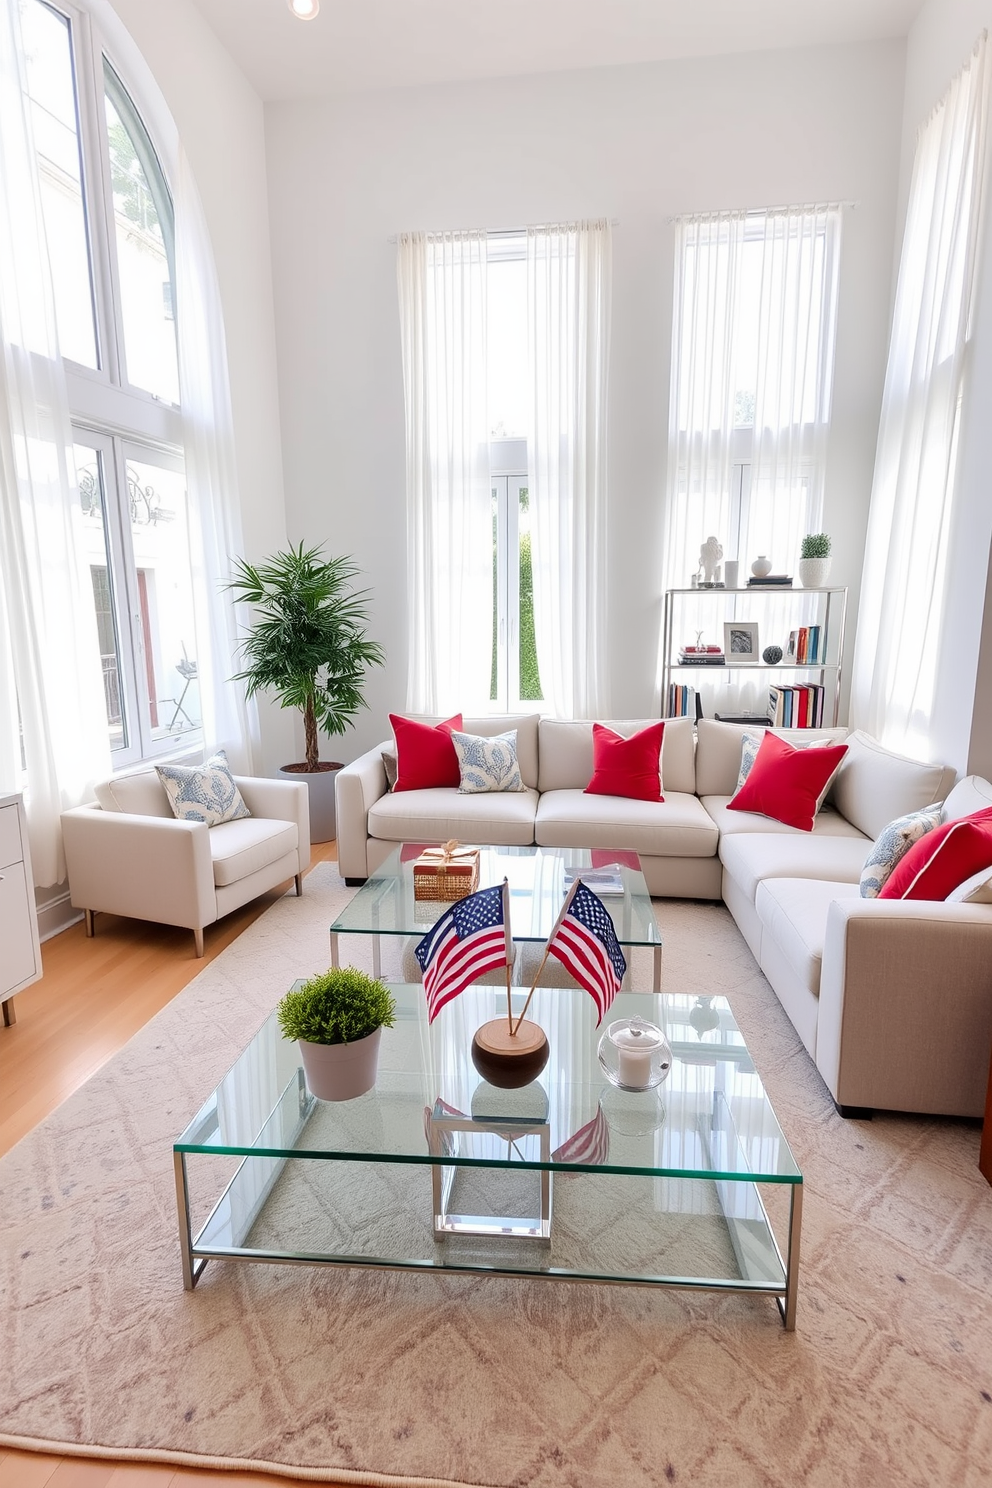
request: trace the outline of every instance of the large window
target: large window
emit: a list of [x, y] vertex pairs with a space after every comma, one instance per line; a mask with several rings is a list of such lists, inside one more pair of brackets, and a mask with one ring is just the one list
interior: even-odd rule
[[178, 738], [199, 735], [200, 719], [175, 329], [174, 223], [170, 191], [151, 139], [121, 79], [97, 42], [85, 12], [67, 4], [18, 0], [27, 62], [27, 86], [51, 270], [55, 317], [68, 388], [77, 484], [76, 554], [86, 593], [92, 593], [100, 651], [108, 735], [117, 765], [173, 749]]

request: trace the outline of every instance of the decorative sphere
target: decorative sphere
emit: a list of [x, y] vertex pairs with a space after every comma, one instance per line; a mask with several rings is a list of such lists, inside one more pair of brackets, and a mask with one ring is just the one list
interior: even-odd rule
[[762, 653], [764, 662], [771, 665], [777, 664], [782, 660], [783, 652], [781, 647], [777, 645], [769, 645]]

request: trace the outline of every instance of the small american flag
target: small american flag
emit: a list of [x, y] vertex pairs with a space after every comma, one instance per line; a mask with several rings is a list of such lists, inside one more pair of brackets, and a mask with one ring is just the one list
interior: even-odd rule
[[595, 1116], [550, 1154], [552, 1161], [593, 1166], [605, 1165], [609, 1158], [609, 1127], [599, 1104]]
[[599, 897], [577, 879], [565, 904], [557, 927], [548, 942], [547, 951], [561, 962], [580, 985], [590, 993], [597, 1006], [599, 1023], [620, 989], [626, 970], [626, 962], [617, 939], [612, 919]]
[[436, 923], [414, 949], [421, 968], [430, 1023], [434, 1020], [441, 1008], [485, 972], [512, 964], [512, 948], [507, 908], [508, 882], [479, 891], [458, 901]]

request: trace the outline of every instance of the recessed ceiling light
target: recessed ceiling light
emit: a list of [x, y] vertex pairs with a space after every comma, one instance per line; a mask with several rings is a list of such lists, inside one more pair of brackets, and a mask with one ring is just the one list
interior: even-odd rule
[[317, 16], [319, 9], [319, 0], [287, 0], [288, 6], [293, 15], [302, 20], [312, 20]]

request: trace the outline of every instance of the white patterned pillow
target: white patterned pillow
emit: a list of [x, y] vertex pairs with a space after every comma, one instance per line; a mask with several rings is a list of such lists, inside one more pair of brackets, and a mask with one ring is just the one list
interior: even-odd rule
[[233, 777], [225, 752], [222, 748], [201, 766], [187, 767], [167, 765], [155, 767], [165, 789], [174, 815], [177, 819], [204, 822], [209, 826], [251, 816]]
[[516, 729], [490, 738], [454, 731], [451, 735], [458, 761], [460, 774], [459, 791], [463, 793], [504, 792], [520, 792], [525, 790], [517, 758]]
[[935, 806], [902, 816], [887, 825], [873, 844], [863, 867], [860, 880], [860, 895], [867, 898], [877, 897], [899, 862], [912, 846], [941, 823], [941, 807]]

